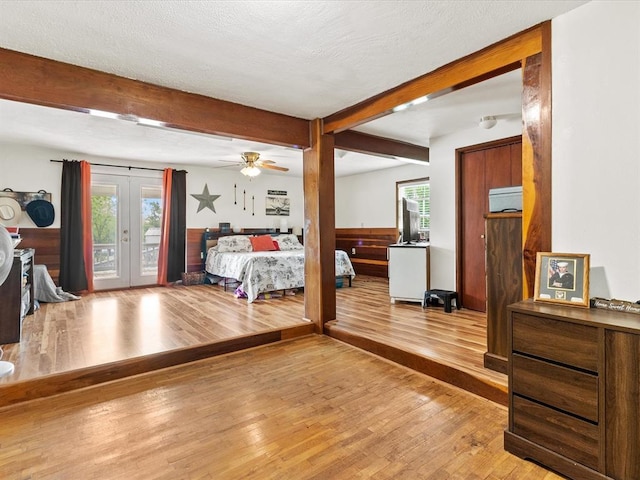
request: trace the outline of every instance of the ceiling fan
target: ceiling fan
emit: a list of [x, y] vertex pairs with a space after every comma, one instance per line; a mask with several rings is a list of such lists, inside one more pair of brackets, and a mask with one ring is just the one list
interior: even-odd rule
[[280, 171], [288, 171], [289, 169], [285, 167], [276, 166], [274, 160], [260, 160], [260, 154], [257, 152], [243, 152], [241, 155], [242, 161], [239, 165], [243, 165], [241, 172], [244, 176], [254, 177], [260, 174], [260, 168], [262, 168]]

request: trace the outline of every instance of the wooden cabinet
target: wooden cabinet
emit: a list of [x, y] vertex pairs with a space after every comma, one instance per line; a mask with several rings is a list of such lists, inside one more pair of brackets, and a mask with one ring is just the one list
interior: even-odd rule
[[422, 303], [425, 291], [430, 289], [429, 272], [429, 244], [410, 244], [408, 245], [392, 245], [388, 247], [389, 294], [393, 303], [397, 300], [403, 301], [418, 302]]
[[528, 300], [508, 306], [509, 427], [505, 434], [505, 449], [523, 458], [529, 458], [572, 479], [581, 480], [598, 479], [637, 480], [640, 476], [640, 368], [638, 361], [640, 350], [640, 315], [626, 313], [537, 303]]
[[8, 277], [0, 287], [0, 344], [15, 343], [20, 342], [23, 317], [28, 314], [32, 314], [34, 310], [33, 265], [34, 249], [17, 249], [14, 253], [13, 264]]
[[487, 351], [484, 356], [484, 367], [506, 374], [508, 349], [507, 344], [507, 306], [522, 299], [523, 294], [522, 279], [522, 213], [496, 213], [485, 215], [486, 267], [487, 321]]

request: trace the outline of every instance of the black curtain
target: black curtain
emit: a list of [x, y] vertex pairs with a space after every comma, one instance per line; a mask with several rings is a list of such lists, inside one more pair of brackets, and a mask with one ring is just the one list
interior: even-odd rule
[[66, 291], [73, 292], [83, 291], [88, 289], [83, 253], [82, 202], [82, 196], [81, 165], [79, 161], [65, 161], [63, 163], [62, 175], [61, 198], [60, 260], [59, 283], [61, 288]]
[[186, 271], [185, 267], [186, 261], [185, 257], [186, 249], [186, 171], [182, 170], [173, 170], [172, 175], [171, 208], [170, 213], [168, 257], [167, 270], [167, 282], [174, 282], [181, 279], [181, 274]]

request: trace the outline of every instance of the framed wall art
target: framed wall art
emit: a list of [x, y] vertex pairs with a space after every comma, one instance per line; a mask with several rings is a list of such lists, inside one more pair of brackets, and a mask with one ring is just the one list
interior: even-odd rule
[[266, 198], [266, 215], [271, 216], [290, 216], [290, 198], [268, 196]]
[[558, 303], [574, 306], [589, 307], [589, 254], [578, 254], [543, 252], [537, 252], [534, 297], [534, 301], [538, 301]]

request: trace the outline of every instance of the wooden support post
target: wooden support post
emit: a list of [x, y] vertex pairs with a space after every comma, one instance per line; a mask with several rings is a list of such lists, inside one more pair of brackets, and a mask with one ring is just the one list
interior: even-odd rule
[[334, 137], [322, 133], [322, 120], [316, 119], [310, 124], [311, 147], [304, 150], [303, 157], [304, 187], [304, 235], [305, 257], [305, 317], [316, 324], [316, 333], [322, 333], [325, 323], [336, 318], [335, 267], [335, 194], [334, 157]]
[[551, 159], [551, 117], [551, 24], [547, 22], [541, 25], [542, 52], [526, 58], [523, 64], [523, 155], [522, 160], [523, 170], [523, 299], [533, 297], [537, 251], [551, 251], [551, 224], [552, 220], [551, 199], [552, 168]]

